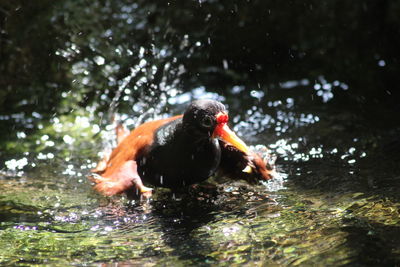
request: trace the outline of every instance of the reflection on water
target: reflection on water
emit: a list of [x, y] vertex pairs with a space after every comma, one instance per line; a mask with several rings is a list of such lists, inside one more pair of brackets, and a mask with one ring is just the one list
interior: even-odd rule
[[[268, 100], [262, 93], [255, 98], [256, 104], [233, 110], [236, 100], [200, 87], [184, 93], [177, 93], [145, 115], [133, 118], [123, 113], [117, 115], [131, 127], [149, 119], [164, 117], [181, 111], [191, 100], [204, 97], [225, 100], [233, 117], [234, 128], [246, 141], [257, 144], [250, 148], [277, 164], [274, 180], [251, 186], [241, 182], [225, 181], [190, 189], [178, 195], [158, 189], [152, 202], [144, 203], [137, 200], [131, 202], [120, 197], [108, 198], [95, 195], [85, 177], [96, 164], [95, 154], [104, 146], [112, 147], [114, 138], [113, 124], [105, 125], [92, 124], [95, 116], [78, 116], [69, 122], [61, 117], [52, 117], [46, 131], [36, 137], [32, 151], [6, 160], [0, 179], [3, 190], [0, 200], [2, 218], [0, 247], [7, 248], [9, 243], [25, 241], [23, 245], [13, 245], [2, 254], [3, 262], [9, 264], [23, 261], [33, 263], [68, 263], [73, 259], [77, 262], [114, 262], [142, 264], [153, 262], [160, 264], [197, 264], [234, 263], [314, 264], [328, 261], [337, 264], [345, 264], [360, 260], [364, 252], [354, 249], [351, 244], [357, 240], [379, 251], [378, 255], [387, 255], [387, 251], [378, 243], [364, 239], [364, 231], [374, 239], [385, 240], [385, 227], [398, 225], [397, 202], [389, 199], [382, 202], [381, 198], [365, 193], [359, 166], [368, 156], [368, 149], [361, 140], [363, 135], [347, 140], [346, 136], [336, 135], [343, 143], [317, 142], [305, 129], [324, 133], [318, 126], [325, 121], [323, 113], [298, 110], [299, 99], [290, 97], [279, 100]], [[101, 133], [102, 144], [95, 147], [80, 140]], [[88, 146], [87, 151], [94, 154], [92, 160], [80, 152]], [[18, 134], [21, 141], [29, 140], [29, 136]], [[243, 90], [243, 92], [254, 98], [255, 92]], [[32, 251], [39, 252], [40, 256], [32, 257]], [[163, 105], [171, 105], [165, 114]], [[368, 180], [372, 187], [377, 188], [373, 180]], [[351, 231], [350, 227], [358, 227], [359, 232]], [[388, 263], [396, 256], [389, 254]], [[397, 227], [392, 232], [398, 234]]]

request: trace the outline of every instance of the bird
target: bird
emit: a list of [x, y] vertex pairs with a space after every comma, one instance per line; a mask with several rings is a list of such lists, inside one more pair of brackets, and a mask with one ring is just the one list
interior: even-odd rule
[[95, 182], [94, 189], [104, 195], [108, 196], [135, 191], [140, 195], [149, 199], [152, 195], [153, 188], [146, 186], [163, 187], [174, 189], [180, 188], [199, 183], [218, 173], [234, 179], [244, 179], [250, 182], [261, 180], [268, 180], [272, 178], [273, 168], [264, 161], [260, 155], [250, 150], [248, 146], [228, 126], [229, 115], [225, 107], [220, 101], [208, 99], [200, 99], [190, 103], [183, 114], [164, 119], [145, 122], [130, 132], [121, 125], [116, 126], [117, 140], [117, 145], [112, 152], [103, 158], [92, 171], [91, 180]]

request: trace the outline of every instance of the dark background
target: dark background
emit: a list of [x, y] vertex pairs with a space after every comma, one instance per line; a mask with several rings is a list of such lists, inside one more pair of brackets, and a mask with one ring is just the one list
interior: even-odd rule
[[[73, 91], [77, 96], [74, 102], [80, 107], [96, 101], [101, 109], [106, 108], [114, 95], [120, 81], [141, 58], [138, 54], [141, 46], [145, 49], [143, 58], [159, 68], [156, 74], [129, 96], [135, 101], [151, 91], [157, 96], [162, 90], [158, 87], [162, 77], [169, 83], [178, 78], [176, 88], [185, 91], [199, 85], [206, 86], [208, 90], [224, 92], [226, 86], [240, 84], [267, 84], [271, 87], [279, 87], [279, 83], [289, 80], [308, 79], [312, 84], [322, 76], [328, 80], [338, 80], [347, 84], [350, 90], [344, 92], [338, 88], [333, 88], [340, 96], [334, 98], [331, 105], [338, 109], [356, 107], [361, 116], [380, 117], [375, 122], [387, 124], [398, 123], [399, 77], [398, 73], [400, 38], [399, 1], [372, 0], [368, 1], [253, 1], [42, 1], [38, 3], [27, 1], [2, 1], [0, 8], [1, 39], [0, 44], [0, 112], [4, 114], [22, 111], [28, 113], [34, 111], [50, 113], [66, 111], [60, 108], [61, 93]], [[71, 74], [71, 65], [84, 61], [92, 77], [89, 85], [75, 84], [78, 75]], [[102, 56], [107, 64], [119, 67], [110, 74], [115, 78], [115, 84], [109, 82], [101, 66], [95, 65], [94, 58], [98, 55]], [[390, 119], [381, 117], [379, 112], [383, 109], [391, 109], [393, 115]], [[59, 54], [59, 50], [72, 51], [69, 56]], [[70, 44], [75, 44], [80, 52], [75, 54]], [[100, 100], [99, 95], [104, 92], [110, 97]], [[179, 65], [185, 66], [185, 73], [179, 73]], [[164, 55], [158, 55], [163, 48]], [[119, 54], [115, 52], [116, 47], [120, 50]], [[67, 103], [64, 108], [70, 108]]]

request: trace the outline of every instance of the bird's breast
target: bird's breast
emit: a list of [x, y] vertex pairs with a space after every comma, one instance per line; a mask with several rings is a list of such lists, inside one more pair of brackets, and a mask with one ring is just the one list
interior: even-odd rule
[[221, 151], [219, 143], [216, 139], [208, 139], [197, 142], [187, 142], [180, 140], [180, 142], [173, 142], [161, 145], [157, 144], [147, 153], [139, 158], [138, 163], [138, 169], [143, 181], [156, 186], [172, 188], [180, 187], [204, 181], [214, 174], [219, 165], [221, 157]]

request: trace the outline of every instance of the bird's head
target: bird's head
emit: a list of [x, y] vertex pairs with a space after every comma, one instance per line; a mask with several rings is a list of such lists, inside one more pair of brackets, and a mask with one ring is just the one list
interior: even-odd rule
[[201, 100], [193, 101], [186, 110], [183, 117], [183, 121], [184, 127], [188, 128], [193, 135], [205, 138], [217, 138], [230, 144], [246, 154], [250, 151], [247, 146], [227, 125], [229, 117], [224, 105], [217, 101], [207, 99]]

